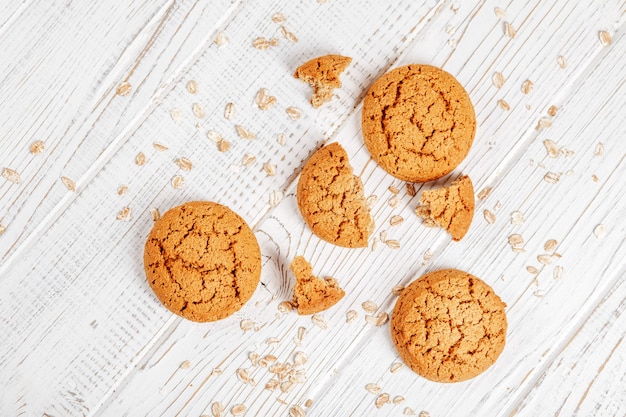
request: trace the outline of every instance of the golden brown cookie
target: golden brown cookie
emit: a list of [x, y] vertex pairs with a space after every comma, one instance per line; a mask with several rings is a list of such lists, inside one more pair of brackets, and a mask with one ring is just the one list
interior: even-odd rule
[[459, 241], [464, 237], [470, 226], [473, 216], [475, 203], [473, 186], [470, 178], [466, 175], [454, 181], [448, 186], [437, 189], [424, 191], [420, 199], [420, 205], [416, 209], [416, 214], [424, 219], [424, 224], [429, 227], [438, 226], [445, 229], [451, 234], [454, 241]]
[[467, 155], [474, 139], [476, 124], [474, 109], [467, 92], [452, 75], [438, 68], [427, 65], [408, 65], [393, 70], [384, 75], [373, 84], [365, 97], [362, 114], [362, 129], [365, 143], [373, 159], [390, 174], [402, 180], [413, 182], [425, 182], [440, 178], [452, 171]]
[[227, 207], [213, 202], [188, 202], [166, 212], [154, 225], [145, 244], [144, 265], [149, 284], [161, 302], [171, 311], [187, 319], [200, 322], [215, 321], [226, 317], [237, 311], [250, 299], [258, 284], [261, 270], [261, 262], [259, 246], [253, 232], [241, 217]]
[[393, 341], [403, 361], [418, 374], [433, 381], [442, 382], [456, 382], [473, 378], [487, 369], [495, 362], [504, 348], [507, 325], [507, 321], [504, 309], [506, 305], [486, 283], [468, 273], [453, 269], [433, 271], [423, 276], [404, 289], [396, 303], [391, 320], [391, 333]]
[[339, 286], [336, 280], [332, 278], [321, 279], [312, 275], [312, 268], [309, 262], [303, 256], [296, 256], [289, 267], [293, 272], [296, 278], [296, 284], [294, 290], [294, 297], [292, 303], [297, 309], [299, 315], [308, 315], [317, 313], [325, 310], [336, 304], [346, 294]]
[[318, 108], [324, 103], [330, 101], [333, 96], [333, 89], [341, 87], [340, 75], [351, 62], [353, 58], [337, 55], [324, 55], [310, 60], [298, 67], [293, 76], [309, 84], [314, 89], [314, 93], [310, 100], [313, 107]]
[[308, 160], [301, 173], [297, 188], [297, 200], [300, 211], [304, 219], [314, 233], [319, 237], [335, 245], [354, 248], [367, 246], [369, 235], [374, 227], [364, 195], [363, 186], [359, 177], [355, 176], [349, 163], [347, 153], [338, 143], [332, 143], [316, 151]]

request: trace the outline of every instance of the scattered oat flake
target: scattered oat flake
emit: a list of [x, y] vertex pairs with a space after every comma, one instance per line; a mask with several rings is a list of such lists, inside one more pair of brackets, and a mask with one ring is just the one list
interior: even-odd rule
[[191, 364], [190, 361], [186, 360], [179, 365], [180, 370], [181, 369], [189, 369]]
[[524, 242], [523, 236], [519, 234], [513, 234], [508, 237], [508, 243], [513, 247], [519, 247], [523, 246]]
[[397, 195], [395, 195], [389, 199], [388, 202], [389, 206], [392, 207], [396, 207], [399, 203], [399, 199]]
[[504, 110], [508, 111], [510, 110], [510, 106], [505, 100], [501, 99], [500, 98], [497, 102], [500, 108], [501, 108]]
[[280, 24], [285, 22], [286, 21], [286, 17], [281, 13], [275, 13], [271, 18], [274, 23]]
[[297, 36], [288, 30], [285, 26], [281, 26], [281, 32], [284, 37], [288, 40], [295, 43], [299, 41], [298, 40]]
[[307, 329], [306, 328], [301, 326], [301, 327], [298, 328], [298, 337], [297, 335], [298, 340], [302, 341], [307, 331]]
[[598, 182], [599, 181], [599, 177], [596, 176], [598, 175], [593, 174], [592, 176], [592, 180], [595, 182]]
[[216, 143], [218, 143], [222, 140], [222, 136], [219, 132], [211, 130], [206, 134], [209, 139]]
[[392, 403], [397, 405], [402, 403], [406, 399], [402, 396], [395, 396]]
[[282, 146], [283, 146], [286, 144], [286, 140], [287, 138], [285, 133], [280, 133], [277, 137], [277, 143]]
[[496, 71], [493, 75], [492, 77], [492, 81], [493, 85], [497, 88], [501, 88], [503, 85], [505, 81], [503, 74], [500, 72]]
[[225, 105], [224, 114], [224, 118], [227, 120], [231, 120], [235, 113], [235, 110], [234, 103], [230, 102]]
[[278, 38], [270, 38], [268, 41], [270, 45], [271, 46], [275, 47], [279, 45], [279, 41], [280, 42]]
[[555, 142], [549, 139], [545, 139], [543, 143], [549, 157], [551, 158], [555, 158], [559, 156], [560, 152]]
[[368, 383], [365, 387], [365, 389], [369, 392], [373, 394], [377, 394], [381, 391], [381, 387], [373, 383]]
[[240, 368], [236, 370], [237, 378], [238, 376], [239, 380], [245, 383], [251, 382], [250, 381], [249, 372], [246, 370], [248, 369]]
[[242, 159], [242, 165], [246, 167], [250, 166], [251, 165], [256, 161], [256, 157], [253, 155], [248, 153], [244, 155]]
[[565, 69], [567, 66], [567, 61], [565, 57], [561, 55], [560, 54], [557, 58], [557, 62], [560, 67], [560, 68]]
[[536, 275], [538, 272], [537, 268], [533, 266], [527, 266], [526, 269], [528, 272], [534, 275]]
[[304, 404], [306, 408], [311, 407], [312, 403], [313, 405], [313, 400], [311, 399], [307, 399]]
[[544, 265], [548, 265], [551, 263], [552, 257], [548, 254], [542, 254], [537, 256], [537, 260], [542, 264]]
[[394, 249], [400, 249], [400, 242], [397, 240], [386, 240], [385, 243], [389, 248]]
[[390, 395], [386, 393], [383, 393], [378, 396], [375, 402], [375, 404], [376, 408], [380, 409], [382, 406], [391, 402], [390, 399]]
[[495, 215], [489, 210], [487, 209], [485, 209], [483, 213], [484, 217], [487, 222], [487, 223], [491, 224], [495, 223], [496, 219]]
[[188, 158], [182, 157], [175, 160], [176, 165], [181, 169], [185, 171], [189, 171], [193, 168], [193, 164], [192, 163]]
[[554, 184], [558, 182], [560, 180], [561, 174], [556, 173], [552, 172], [548, 172], [548, 173], [544, 175], [544, 181]]
[[316, 326], [324, 330], [326, 330], [328, 326], [327, 325], [326, 319], [322, 315], [316, 314], [311, 317], [311, 319], [312, 323]]
[[229, 38], [222, 32], [218, 32], [215, 37], [213, 43], [220, 49], [225, 47], [228, 43], [229, 42]]
[[5, 167], [2, 172], [2, 177], [11, 182], [15, 184], [19, 184], [21, 180], [20, 174], [15, 170], [8, 168]]
[[548, 114], [552, 117], [556, 116], [556, 115], [558, 111], [558, 107], [556, 105], [552, 105], [548, 110]]
[[378, 200], [378, 196], [374, 195], [370, 195], [366, 200], [367, 207], [371, 209]]
[[183, 115], [182, 111], [178, 108], [173, 108], [175, 109], [170, 110], [170, 115], [175, 124], [179, 124], [182, 119]]
[[125, 207], [117, 214], [116, 219], [119, 220], [124, 220], [122, 221], [129, 220], [131, 217], [132, 213], [130, 208], [129, 207]]
[[242, 138], [245, 139], [256, 139], [256, 134], [252, 133], [242, 126], [241, 125], [237, 125], [235, 126], [237, 134]]
[[130, 83], [126, 81], [118, 85], [117, 89], [116, 90], [116, 94], [120, 96], [125, 96], [129, 94], [131, 92], [132, 88]]
[[399, 371], [402, 367], [403, 366], [402, 363], [398, 362], [396, 362], [391, 366], [390, 371], [391, 373], [395, 373]]
[[378, 238], [374, 238], [372, 242], [372, 244], [371, 251], [373, 252], [378, 248], [378, 244], [379, 242]]
[[267, 176], [275, 176], [276, 174], [276, 166], [275, 164], [271, 164], [268, 162], [267, 162], [263, 164], [263, 170], [266, 172]]
[[270, 47], [270, 43], [269, 42], [266, 38], [262, 37], [257, 37], [259, 38], [254, 39], [252, 44], [254, 48], [261, 50], [265, 50], [269, 48]]
[[6, 226], [4, 226], [4, 225], [0, 223], [0, 236], [4, 234], [6, 231]]
[[365, 318], [366, 322], [373, 325], [377, 326], [381, 326], [387, 322], [388, 318], [388, 314], [386, 312], [382, 312], [375, 316], [371, 315], [366, 315]]
[[181, 189], [185, 187], [185, 181], [184, 177], [180, 175], [177, 175], [172, 178], [171, 183], [172, 187], [176, 189]]
[[605, 237], [606, 233], [607, 233], [606, 228], [603, 224], [599, 224], [594, 228], [593, 232], [596, 238], [601, 239]]
[[191, 94], [196, 94], [198, 91], [198, 86], [196, 81], [194, 80], [190, 80], [186, 85], [186, 87], [187, 91]]
[[610, 33], [604, 30], [600, 31], [599, 31], [598, 35], [600, 41], [603, 46], [607, 46], [611, 44], [612, 40]]
[[169, 149], [167, 146], [157, 142], [156, 141], [153, 145], [154, 149], [161, 152]]
[[495, 7], [494, 10], [495, 15], [499, 18], [501, 19], [505, 17], [506, 15], [506, 14], [505, 10], [499, 7]]
[[354, 310], [349, 310], [346, 314], [346, 323], [352, 323], [358, 316], [358, 312]]
[[562, 275], [564, 268], [561, 266], [556, 266], [553, 270], [553, 279], [556, 280], [560, 279]]
[[76, 191], [76, 185], [74, 181], [68, 177], [62, 176], [61, 179], [63, 183], [67, 188], [68, 190], [73, 192]]
[[242, 415], [246, 412], [247, 408], [245, 405], [241, 404], [237, 404], [233, 406], [230, 411], [233, 416], [238, 416]]
[[531, 80], [527, 80], [522, 84], [521, 89], [524, 94], [529, 94], [532, 90], [534, 85], [532, 81]]
[[230, 148], [231, 145], [229, 141], [225, 140], [220, 140], [217, 144], [218, 151], [221, 152], [227, 152]]
[[220, 417], [223, 415], [224, 409], [223, 405], [219, 402], [216, 402], [212, 404], [211, 409], [213, 416], [214, 417]]
[[547, 251], [553, 251], [556, 247], [558, 244], [557, 240], [553, 239], [551, 239], [545, 242], [544, 249]]
[[275, 207], [281, 202], [284, 197], [284, 193], [278, 190], [274, 190], [270, 193], [269, 202], [270, 207]]
[[153, 219], [153, 221], [155, 221], [159, 220], [161, 216], [159, 211], [158, 208], [152, 208], [150, 212]]
[[485, 187], [478, 193], [477, 198], [481, 199], [485, 199], [490, 195], [492, 191], [492, 187]]
[[601, 142], [599, 142], [596, 147], [594, 154], [594, 156], [602, 156], [604, 151], [604, 144]]
[[408, 195], [412, 197], [416, 195], [416, 191], [414, 185], [411, 183], [406, 183], [406, 189], [407, 195]]
[[126, 185], [122, 185], [118, 187], [117, 191], [118, 195], [122, 195], [126, 193], [128, 189], [128, 186]]
[[378, 308], [378, 305], [374, 302], [369, 300], [364, 302], [361, 305], [364, 311], [371, 313], [375, 312]]
[[392, 291], [391, 291], [393, 295], [398, 296], [401, 294], [405, 287], [403, 286], [394, 286], [393, 288], [392, 286]]
[[289, 116], [291, 120], [296, 120], [300, 118], [302, 113], [301, 110], [295, 107], [288, 107], [286, 110], [287, 115]]
[[409, 407], [406, 407], [403, 412], [404, 415], [415, 415], [415, 413], [413, 409]]
[[135, 161], [136, 165], [141, 166], [143, 166], [146, 162], [146, 157], [144, 153], [143, 152], [139, 152], [141, 153], [138, 153], [135, 159]]
[[271, 337], [267, 339], [266, 340], [265, 342], [267, 345], [276, 344], [280, 343], [280, 339], [276, 337]]
[[45, 145], [43, 141], [39, 140], [33, 142], [30, 146], [29, 150], [31, 154], [35, 155], [40, 153], [44, 151], [45, 147]]
[[205, 117], [205, 112], [204, 108], [201, 104], [196, 102], [192, 104], [192, 109], [193, 113], [197, 118], [202, 119]]
[[422, 411], [420, 412], [418, 417], [430, 417], [430, 416], [429, 412], [425, 411]]
[[523, 224], [525, 220], [524, 217], [523, 213], [519, 211], [515, 211], [511, 213], [511, 224], [514, 225], [519, 225]]
[[391, 226], [395, 226], [401, 224], [404, 220], [403, 216], [395, 215], [390, 219], [390, 224]]
[[294, 405], [296, 406], [291, 407], [289, 413], [290, 417], [305, 417], [306, 415], [303, 409], [298, 405]]
[[245, 332], [253, 329], [255, 325], [255, 322], [252, 320], [246, 319], [244, 319], [240, 321], [240, 328]]
[[294, 355], [294, 364], [297, 366], [303, 365], [308, 362], [308, 357], [305, 352], [297, 351]]
[[517, 33], [515, 28], [508, 22], [504, 22], [504, 31], [505, 35], [512, 39], [513, 38], [515, 38], [516, 34]]
[[552, 126], [552, 122], [549, 118], [545, 117], [543, 117], [539, 119], [538, 123], [538, 127], [541, 128], [549, 128]]

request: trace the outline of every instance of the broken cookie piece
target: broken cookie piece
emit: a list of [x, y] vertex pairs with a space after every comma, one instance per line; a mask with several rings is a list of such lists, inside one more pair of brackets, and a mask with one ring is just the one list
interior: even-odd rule
[[451, 234], [454, 241], [459, 241], [464, 237], [470, 226], [473, 216], [475, 203], [474, 196], [474, 191], [472, 183], [468, 176], [462, 176], [449, 186], [433, 190], [424, 191], [420, 199], [420, 205], [416, 209], [416, 214], [420, 217], [424, 219], [424, 224], [429, 227], [437, 226], [446, 229], [447, 232]]
[[369, 236], [373, 228], [373, 222], [364, 195], [363, 184], [359, 177], [354, 175], [348, 160], [348, 155], [341, 145], [335, 142], [323, 147], [314, 153], [306, 163], [301, 173], [297, 188], [297, 200], [299, 209], [305, 221], [315, 234], [326, 241], [342, 247], [358, 248], [367, 246]]
[[293, 76], [307, 83], [313, 87], [314, 93], [310, 100], [313, 107], [318, 108], [324, 103], [332, 99], [334, 89], [341, 87], [341, 82], [339, 76], [351, 62], [353, 58], [336, 55], [325, 55], [308, 61], [297, 68]]
[[309, 262], [303, 256], [296, 256], [289, 267], [296, 276], [296, 284], [294, 290], [294, 298], [292, 303], [297, 309], [299, 315], [308, 315], [317, 313], [325, 310], [336, 304], [346, 294], [339, 286], [336, 280], [332, 278], [321, 279], [312, 275], [312, 268]]

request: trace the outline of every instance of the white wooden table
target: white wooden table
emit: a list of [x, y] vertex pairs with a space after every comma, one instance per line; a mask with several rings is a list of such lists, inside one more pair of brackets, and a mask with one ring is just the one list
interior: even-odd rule
[[[0, 265], [0, 416], [211, 416], [221, 404], [227, 416], [241, 403], [249, 416], [299, 416], [297, 405], [309, 416], [382, 416], [429, 412], [431, 416], [626, 416], [626, 228], [626, 3], [622, 0], [576, 2], [567, 0], [401, 1], [175, 1], [55, 2], [36, 0], [0, 2]], [[262, 281], [253, 298], [239, 313], [218, 323], [199, 324], [183, 320], [161, 306], [146, 283], [142, 263], [143, 243], [153, 223], [152, 214], [193, 199], [213, 200], [230, 206], [252, 224], [263, 251]], [[408, 194], [404, 183], [386, 174], [369, 157], [360, 132], [361, 99], [372, 82], [390, 68], [407, 63], [430, 63], [453, 73], [468, 90], [476, 109], [479, 130], [469, 155], [453, 174], [433, 183], [415, 185], [417, 197]], [[456, 267], [485, 279], [506, 302], [509, 325], [505, 350], [495, 365], [474, 380], [453, 384], [431, 383], [403, 367], [390, 339], [388, 325], [370, 325], [365, 317], [391, 311], [396, 300], [391, 289], [441, 267]], [[377, 227], [368, 249], [342, 249], [319, 240], [305, 227], [294, 202], [295, 181], [306, 157], [329, 140], [341, 142], [365, 185], [366, 196], [378, 196], [372, 210]], [[478, 195], [475, 218], [466, 239], [456, 244], [443, 230], [425, 228], [414, 213], [422, 190], [444, 185], [461, 172], [471, 175]], [[290, 299], [294, 280], [287, 266], [297, 253], [311, 260], [317, 275], [336, 277], [348, 295], [336, 306], [313, 319], [278, 309], [280, 302]], [[295, 67], [311, 57], [334, 52], [354, 58], [333, 101], [317, 111], [308, 104], [309, 87], [292, 77]], [[267, 390], [277, 363], [294, 365], [294, 381]], [[277, 98], [276, 106], [262, 112], [253, 102], [261, 87]], [[279, 43], [264, 50], [252, 46], [259, 36]], [[402, 244], [397, 251], [380, 242], [380, 233]], [[231, 144], [229, 151], [219, 152], [215, 131]], [[256, 139], [239, 138], [236, 124], [257, 135]], [[294, 121], [285, 113], [288, 106], [300, 109], [303, 115]], [[194, 166], [184, 171], [174, 161], [185, 156]], [[379, 310], [370, 314], [361, 307], [366, 300], [375, 302]], [[207, 115], [198, 119], [191, 109], [198, 102]], [[392, 215], [405, 218], [400, 225], [390, 226]], [[198, 85], [195, 95], [185, 87], [193, 79]], [[226, 103], [234, 104], [234, 114], [225, 118]], [[401, 189], [396, 198], [389, 187]]]

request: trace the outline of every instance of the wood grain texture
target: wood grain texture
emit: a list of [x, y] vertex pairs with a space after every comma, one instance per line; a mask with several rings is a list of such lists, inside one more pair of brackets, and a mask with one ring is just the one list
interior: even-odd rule
[[[624, 404], [606, 398], [623, 396], [622, 388], [610, 381], [622, 377], [624, 364], [619, 333], [623, 333], [624, 215], [624, 99], [624, 1], [611, 1], [591, 6], [564, 1], [455, 4], [447, 1], [403, 2], [389, 6], [380, 2], [283, 2], [271, 4], [175, 2], [98, 11], [61, 10], [52, 5], [38, 14], [25, 2], [0, 29], [0, 42], [15, 40], [2, 30], [81, 15], [111, 19], [129, 14], [128, 28], [110, 51], [117, 61], [95, 61], [78, 80], [60, 78], [55, 82], [74, 86], [63, 111], [40, 128], [66, 130], [43, 163], [27, 153], [26, 118], [15, 112], [0, 124], [22, 147], [0, 143], [1, 163], [19, 167], [24, 182], [17, 185], [0, 180], [0, 200], [7, 232], [0, 239], [5, 261], [0, 266], [0, 334], [6, 335], [0, 346], [1, 415], [211, 415], [211, 404], [220, 401], [228, 412], [236, 404], [246, 404], [246, 415], [289, 415], [290, 406], [301, 405], [309, 415], [400, 415], [406, 406], [436, 415], [536, 415], [544, 412], [585, 415], [599, 408], [605, 416], [625, 414]], [[190, 199], [211, 199], [228, 205], [253, 224], [263, 252], [263, 281], [251, 301], [237, 314], [218, 323], [198, 324], [176, 318], [160, 305], [146, 284], [141, 261], [144, 241], [152, 225], [151, 208], [166, 209]], [[509, 325], [508, 344], [500, 360], [482, 376], [462, 384], [440, 385], [421, 379], [404, 366], [392, 373], [399, 360], [388, 334], [388, 325], [372, 326], [365, 317], [391, 311], [395, 300], [391, 288], [442, 266], [460, 268], [485, 279], [508, 304]], [[407, 195], [405, 184], [385, 174], [369, 157], [360, 133], [361, 98], [373, 80], [392, 66], [415, 62], [435, 64], [454, 74], [467, 89], [476, 107], [479, 129], [470, 155], [451, 176], [417, 187], [417, 197]], [[346, 149], [368, 195], [377, 195], [372, 211], [377, 224], [375, 236], [399, 241], [397, 251], [379, 241], [376, 247], [354, 250], [335, 247], [313, 236], [297, 213], [294, 181], [305, 159], [322, 143], [338, 140]], [[462, 173], [471, 175], [477, 191], [492, 186], [491, 195], [477, 202], [476, 217], [464, 241], [455, 244], [443, 230], [424, 228], [414, 213], [421, 190], [446, 184]], [[279, 311], [279, 302], [290, 299], [294, 280], [287, 266], [300, 253], [312, 262], [314, 275], [335, 277], [346, 291], [345, 299], [315, 319]], [[309, 87], [291, 77], [295, 66], [324, 52], [354, 57], [332, 102], [316, 111], [309, 106]], [[267, 390], [273, 362], [293, 364], [305, 354], [309, 359], [292, 370], [293, 385]], [[405, 396], [404, 402], [375, 407], [376, 396], [364, 390], [367, 383], [377, 383], [390, 397]], [[4, 85], [4, 103], [33, 104], [43, 116], [45, 107], [30, 93], [20, 102], [15, 89]], [[51, 52], [52, 62], [38, 68], [39, 52], [25, 62], [23, 72], [63, 67], [60, 52]], [[277, 105], [263, 112], [253, 104], [261, 87], [277, 98]], [[287, 18], [283, 25], [298, 37], [298, 43], [287, 40], [271, 17], [279, 11]], [[513, 253], [506, 240], [513, 232], [523, 235], [525, 253]], [[256, 37], [278, 38], [278, 45], [262, 51], [251, 46]], [[206, 133], [217, 130], [232, 146], [222, 153]], [[78, 192], [70, 193], [57, 178], [66, 173], [78, 183]], [[548, 254], [549, 266], [538, 262], [548, 238], [558, 242]], [[563, 153], [549, 158], [543, 142], [550, 138]], [[114, 89], [126, 79], [132, 87], [130, 95], [117, 96]], [[230, 39], [222, 49], [210, 42], [220, 30]], [[597, 31], [610, 31], [612, 44], [603, 48]], [[256, 134], [256, 139], [239, 138], [236, 124]], [[224, 107], [231, 101], [236, 111], [230, 120], [224, 119]], [[491, 83], [496, 70], [505, 76], [501, 89]], [[188, 172], [174, 162], [187, 157], [194, 167]], [[285, 111], [290, 105], [303, 111], [295, 121]], [[511, 224], [514, 210], [523, 213], [524, 224]], [[608, 232], [601, 240], [592, 233], [602, 223]], [[193, 103], [201, 104], [206, 117], [193, 116]], [[185, 188], [171, 187], [174, 176], [185, 178]], [[505, 36], [504, 21], [516, 29], [515, 38]], [[365, 300], [379, 306], [373, 314], [362, 309]], [[194, 79], [199, 91], [191, 95], [184, 86]], [[251, 166], [241, 164], [245, 153], [257, 157]], [[535, 87], [526, 95], [521, 87], [529, 79]], [[405, 218], [399, 226], [389, 225], [393, 215]], [[98, 87], [85, 92], [80, 87], [89, 80]], [[494, 213], [493, 224], [483, 219], [483, 210]], [[268, 177], [265, 164], [276, 165], [276, 174]], [[183, 114], [177, 124], [170, 114], [174, 108]], [[77, 54], [79, 44], [70, 42], [69, 55]], [[134, 163], [139, 152], [145, 154], [145, 165]], [[565, 56], [569, 65], [561, 69], [557, 56]], [[356, 311], [356, 320], [346, 323], [347, 312]], [[506, 9], [506, 17], [497, 17], [494, 7]], [[600, 141], [605, 147], [601, 157], [594, 154]], [[45, 91], [54, 100], [57, 83]], [[507, 100], [510, 110], [501, 109], [497, 100]], [[551, 105], [559, 106], [555, 116], [547, 114]], [[129, 188], [122, 196], [116, 192], [120, 184]], [[271, 362], [264, 367], [251, 353]], [[287, 138], [283, 146], [276, 139], [282, 132]], [[537, 127], [543, 117], [552, 127]], [[166, 145], [168, 150], [156, 150], [154, 142]], [[396, 197], [388, 188], [392, 185], [401, 190]], [[594, 345], [596, 336], [608, 345]]]

